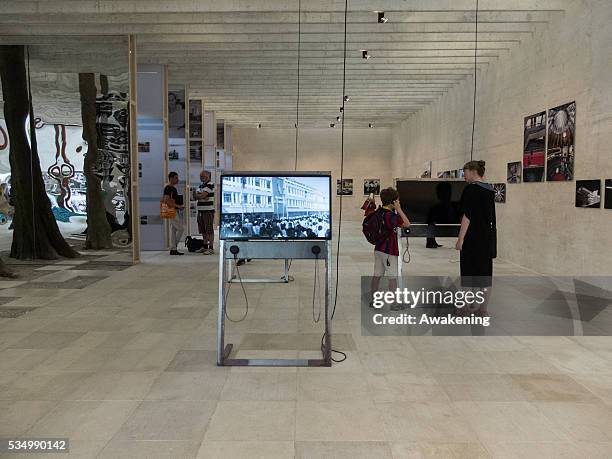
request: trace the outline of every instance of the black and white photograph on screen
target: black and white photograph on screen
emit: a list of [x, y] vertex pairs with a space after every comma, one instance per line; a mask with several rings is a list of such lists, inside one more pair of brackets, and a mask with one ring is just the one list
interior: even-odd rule
[[280, 176], [269, 177], [241, 176], [223, 176], [221, 183], [221, 203], [220, 234], [222, 239], [240, 238], [249, 239], [312, 239], [331, 238], [330, 186], [330, 176], [317, 177], [313, 176], [304, 177]]
[[494, 195], [494, 199], [496, 203], [505, 203], [506, 201], [506, 184], [504, 183], [495, 183], [494, 185], [493, 183]]
[[189, 157], [190, 161], [195, 162], [202, 162], [203, 142], [201, 141], [190, 141], [189, 144]]
[[353, 179], [342, 179], [342, 184], [340, 179], [337, 179], [337, 184], [336, 193], [339, 197], [340, 195], [345, 196], [352, 196], [353, 194]]
[[463, 179], [465, 177], [465, 173], [464, 169], [457, 169], [456, 174], [456, 178], [458, 178]]
[[601, 180], [582, 180], [580, 181], [576, 181], [576, 207], [583, 208], [601, 208]]
[[364, 179], [364, 195], [368, 195], [372, 194], [376, 196], [380, 195], [380, 179]]
[[168, 90], [168, 134], [169, 138], [185, 138], [185, 90], [182, 89], [178, 90]]
[[575, 143], [576, 103], [572, 102], [555, 108], [548, 111], [548, 119], [547, 168], [547, 181], [572, 181], [574, 177]]
[[523, 182], [527, 183], [532, 182], [544, 182], [546, 134], [546, 111], [526, 117], [524, 120], [524, 136], [523, 159]]
[[604, 190], [605, 201], [604, 205], [605, 209], [612, 209], [612, 179], [606, 179], [605, 182], [605, 192]]
[[507, 163], [507, 183], [512, 184], [517, 184], [521, 183], [522, 179], [522, 163], [520, 161]]
[[189, 100], [189, 124], [190, 138], [201, 139], [202, 137], [202, 100]]

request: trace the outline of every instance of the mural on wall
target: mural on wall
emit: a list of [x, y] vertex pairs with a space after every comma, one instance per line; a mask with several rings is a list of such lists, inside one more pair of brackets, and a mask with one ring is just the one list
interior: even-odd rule
[[524, 137], [523, 160], [523, 180], [525, 183], [534, 182], [541, 182], [544, 180], [545, 160], [546, 126], [546, 111], [526, 117], [524, 120]]
[[506, 184], [504, 183], [495, 183], [494, 185], [493, 183], [494, 195], [494, 199], [496, 203], [505, 203], [506, 201]]
[[519, 161], [515, 162], [511, 162], [507, 164], [507, 183], [512, 184], [516, 184], [521, 183], [522, 179], [522, 163]]
[[575, 206], [581, 208], [601, 208], [601, 180], [580, 180], [576, 182], [576, 195]]
[[52, 210], [56, 220], [66, 223], [74, 216], [84, 217], [86, 213], [86, 186], [83, 171], [84, 153], [87, 149], [87, 144], [82, 138], [82, 130], [81, 126], [47, 123], [39, 118], [35, 118], [35, 125], [38, 148], [46, 191], [52, 203]]
[[[97, 119], [96, 124], [98, 144], [98, 161], [96, 167], [98, 175], [101, 181], [102, 191], [106, 210], [110, 217], [112, 226], [120, 225], [126, 229], [128, 223], [127, 219], [130, 212], [128, 195], [130, 187], [129, 125], [129, 100], [126, 93], [110, 92], [97, 97], [96, 104]], [[123, 216], [123, 223], [117, 220]]]
[[547, 152], [546, 156], [547, 160], [547, 181], [570, 181], [574, 179], [575, 141], [576, 103], [572, 102], [549, 110], [548, 115], [548, 137]]
[[380, 194], [380, 179], [364, 179], [364, 195], [375, 194], [373, 195], [377, 196]]
[[[58, 222], [75, 224], [63, 229], [71, 234], [82, 232], [86, 226], [86, 182], [83, 170], [87, 145], [82, 136], [82, 125], [57, 123], [37, 117], [34, 122], [41, 168], [47, 194], [51, 202], [53, 214]], [[127, 222], [119, 223], [118, 218], [122, 218], [129, 211], [125, 193], [129, 186], [129, 166], [128, 101], [127, 94], [112, 92], [97, 97], [96, 105], [99, 160], [95, 170], [102, 182], [102, 188], [106, 210], [118, 226], [125, 226]], [[9, 144], [4, 120], [0, 118], [0, 180], [4, 185], [5, 192], [10, 193], [10, 181]]]
[[339, 197], [340, 195], [344, 196], [352, 196], [353, 194], [353, 179], [342, 179], [344, 180], [337, 179], [337, 186], [336, 193]]

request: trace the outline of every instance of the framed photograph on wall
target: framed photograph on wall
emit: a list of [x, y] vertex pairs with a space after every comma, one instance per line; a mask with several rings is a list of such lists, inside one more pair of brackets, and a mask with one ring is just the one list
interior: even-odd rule
[[522, 182], [522, 163], [519, 161], [515, 162], [511, 162], [507, 164], [507, 183], [512, 184], [517, 184]]
[[364, 195], [368, 195], [373, 194], [377, 197], [380, 193], [380, 179], [375, 178], [377, 179], [364, 179]]
[[524, 136], [523, 159], [523, 180], [525, 183], [534, 182], [544, 182], [545, 160], [546, 132], [546, 112], [544, 111], [539, 113], [529, 116], [524, 119]]
[[493, 184], [494, 193], [495, 193], [494, 199], [496, 203], [505, 203], [506, 201], [506, 184], [504, 183], [497, 183]]
[[604, 205], [605, 209], [612, 209], [612, 179], [606, 179], [605, 182], [605, 186], [604, 184], [605, 189], [604, 191], [605, 201]]
[[168, 137], [175, 139], [185, 139], [185, 89], [168, 90]]
[[352, 196], [353, 194], [353, 179], [342, 179], [344, 180], [337, 179], [337, 195], [340, 196], [340, 195], [345, 196]]
[[576, 106], [574, 101], [548, 111], [548, 125], [547, 162], [547, 181], [572, 181], [574, 177]]
[[575, 206], [579, 208], [601, 208], [601, 180], [580, 180], [576, 182], [576, 199]]

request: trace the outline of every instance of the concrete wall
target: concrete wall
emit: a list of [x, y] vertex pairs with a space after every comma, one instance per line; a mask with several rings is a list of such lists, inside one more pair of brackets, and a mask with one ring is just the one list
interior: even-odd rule
[[[480, 73], [478, 79], [476, 145], [474, 158], [487, 160], [487, 180], [491, 182], [506, 182], [506, 163], [522, 159], [523, 117], [576, 100], [577, 114], [575, 179], [612, 179], [612, 24], [612, 3], [607, 0], [576, 0], [562, 18], [541, 28], [518, 47]], [[542, 273], [559, 274], [612, 275], [612, 210], [574, 208], [575, 182], [555, 183], [546, 182], [508, 185], [507, 203], [498, 205], [499, 256]], [[460, 168], [469, 157], [471, 130], [473, 80], [468, 80], [450, 91], [436, 103], [398, 125], [392, 132], [393, 165], [405, 176], [417, 176], [424, 162], [432, 158], [434, 176], [439, 171]]]
[[[363, 214], [360, 208], [365, 198], [363, 194], [363, 178], [381, 178], [381, 188], [392, 186], [392, 181], [395, 176], [391, 169], [391, 129], [378, 128], [374, 129], [345, 129], [344, 178], [354, 178], [354, 196], [343, 196], [343, 220], [361, 221]], [[293, 171], [295, 160], [295, 131], [291, 129], [267, 129], [233, 128], [233, 146], [234, 170], [243, 171], [250, 170]], [[299, 135], [298, 158], [298, 170], [315, 171], [332, 171], [333, 209], [335, 222], [339, 207], [339, 198], [335, 196], [336, 179], [340, 176], [341, 132], [339, 128], [329, 129], [301, 129]]]

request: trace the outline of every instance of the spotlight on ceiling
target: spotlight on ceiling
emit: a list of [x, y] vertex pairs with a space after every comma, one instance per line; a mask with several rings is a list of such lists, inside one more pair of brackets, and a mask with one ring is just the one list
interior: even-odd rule
[[334, 123], [330, 123], [329, 127], [330, 125], [330, 128], [334, 128], [335, 126], [335, 124]]
[[337, 122], [340, 122], [341, 120], [341, 116], [337, 116], [336, 118]]
[[374, 128], [374, 124], [373, 123], [369, 123], [368, 127], [370, 128]]
[[385, 17], [385, 13], [381, 11], [379, 11], [377, 12], [378, 16], [378, 23], [383, 24], [388, 22], [388, 18]]
[[349, 96], [347, 95], [345, 95], [344, 98], [344, 102], [349, 102], [351, 100]]
[[361, 50], [362, 54], [362, 59], [367, 60], [371, 58], [373, 56], [369, 55], [369, 54], [367, 50], [363, 49]]
[[259, 123], [257, 127], [259, 130], [262, 126], [261, 123]]
[[344, 107], [340, 107], [340, 112], [342, 113], [344, 109]]

